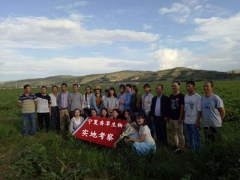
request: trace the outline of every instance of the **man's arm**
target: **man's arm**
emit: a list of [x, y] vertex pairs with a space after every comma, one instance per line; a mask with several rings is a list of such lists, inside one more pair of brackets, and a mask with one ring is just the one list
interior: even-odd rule
[[196, 119], [195, 127], [198, 128], [200, 127], [200, 121], [202, 114], [202, 112], [200, 111], [198, 111], [197, 116], [197, 121]]
[[220, 113], [221, 118], [222, 122], [226, 114], [224, 107], [220, 107], [222, 108], [218, 108], [219, 113]]
[[22, 102], [18, 102], [18, 105], [21, 109], [22, 107]]

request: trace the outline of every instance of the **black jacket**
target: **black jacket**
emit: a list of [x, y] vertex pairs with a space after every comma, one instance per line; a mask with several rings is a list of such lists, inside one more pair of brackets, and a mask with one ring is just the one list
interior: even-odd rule
[[[168, 97], [164, 95], [162, 95], [161, 100], [161, 117], [165, 118], [166, 116], [168, 119], [169, 115], [170, 105], [170, 101], [169, 97]], [[154, 98], [153, 96], [151, 107], [151, 113], [150, 111], [151, 116], [155, 116], [155, 109], [157, 98], [157, 96], [155, 96]]]

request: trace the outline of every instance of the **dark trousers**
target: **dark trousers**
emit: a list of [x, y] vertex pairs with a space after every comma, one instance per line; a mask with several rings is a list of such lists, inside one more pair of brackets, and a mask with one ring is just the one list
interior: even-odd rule
[[145, 118], [148, 124], [148, 126], [150, 130], [152, 138], [153, 137], [154, 138], [155, 133], [155, 129], [154, 124], [151, 119], [151, 117], [146, 114], [145, 113]]
[[60, 121], [59, 110], [57, 106], [50, 108], [52, 109], [51, 114], [52, 112], [51, 117], [52, 123], [53, 125], [53, 129], [58, 131], [59, 129], [60, 131]]
[[221, 127], [204, 127], [204, 129], [205, 141], [207, 145], [211, 142], [213, 142], [220, 141], [221, 139]]
[[86, 119], [86, 118], [91, 116], [91, 110], [87, 108], [84, 108], [84, 119]]
[[159, 142], [165, 145], [167, 145], [167, 131], [166, 126], [167, 122], [163, 120], [165, 119], [164, 118], [160, 116], [154, 116], [154, 122], [156, 135]]
[[49, 125], [50, 117], [50, 113], [37, 113], [38, 122], [39, 126], [39, 129], [42, 130], [43, 128], [43, 121], [45, 120], [46, 127], [46, 131], [49, 131]]

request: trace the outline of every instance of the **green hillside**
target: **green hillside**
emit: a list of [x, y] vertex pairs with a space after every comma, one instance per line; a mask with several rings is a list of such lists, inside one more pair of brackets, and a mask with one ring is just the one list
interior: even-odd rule
[[55, 85], [59, 85], [64, 82], [68, 84], [72, 84], [76, 83], [82, 85], [102, 84], [121, 83], [125, 83], [129, 82], [133, 83], [142, 82], [170, 81], [175, 80], [183, 81], [192, 80], [197, 81], [201, 81], [209, 79], [214, 80], [225, 80], [240, 79], [240, 73], [233, 73], [225, 72], [198, 70], [182, 67], [178, 67], [178, 68], [156, 71], [155, 72], [151, 71], [123, 71], [111, 73], [99, 74], [95, 74], [83, 76], [77, 76], [63, 75], [47, 77], [46, 78], [28, 79], [15, 81], [3, 82], [0, 83], [0, 88], [10, 88], [21, 87], [25, 84], [29, 84], [33, 87], [38, 87], [43, 85], [50, 86]]

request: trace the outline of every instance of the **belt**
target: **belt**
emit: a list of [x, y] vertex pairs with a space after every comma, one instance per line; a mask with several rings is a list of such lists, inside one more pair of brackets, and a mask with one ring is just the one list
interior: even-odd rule
[[61, 108], [61, 110], [64, 110], [69, 108]]

